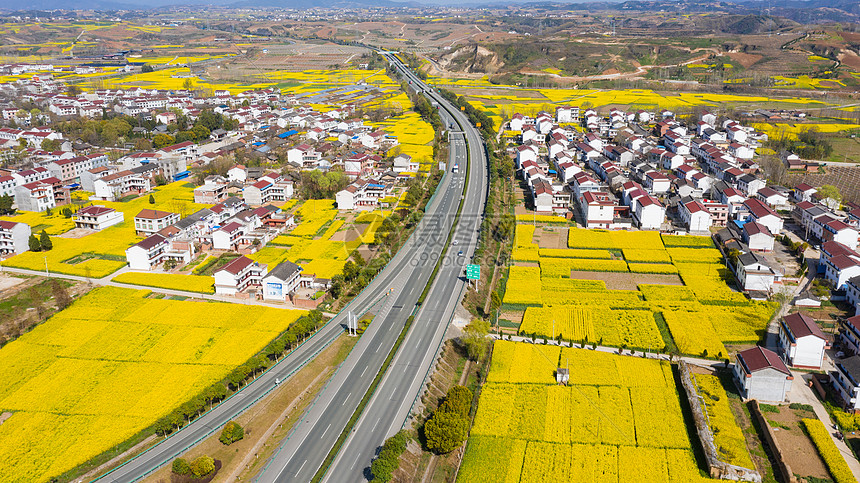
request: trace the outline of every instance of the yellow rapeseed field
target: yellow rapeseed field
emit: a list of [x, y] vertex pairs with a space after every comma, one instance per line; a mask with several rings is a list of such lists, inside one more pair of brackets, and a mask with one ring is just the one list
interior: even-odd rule
[[96, 289], [30, 332], [0, 349], [0, 411], [11, 411], [13, 416], [0, 425], [0, 459], [4, 462], [0, 477], [1, 482], [43, 481], [63, 473], [135, 435], [245, 362], [302, 315], [303, 311], [283, 310], [264, 307], [144, 298], [150, 292], [104, 287]]

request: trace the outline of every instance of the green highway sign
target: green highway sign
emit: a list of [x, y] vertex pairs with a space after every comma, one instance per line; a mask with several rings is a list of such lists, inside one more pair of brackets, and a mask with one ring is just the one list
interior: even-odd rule
[[466, 268], [466, 275], [468, 280], [480, 280], [480, 265], [473, 264], [469, 264]]

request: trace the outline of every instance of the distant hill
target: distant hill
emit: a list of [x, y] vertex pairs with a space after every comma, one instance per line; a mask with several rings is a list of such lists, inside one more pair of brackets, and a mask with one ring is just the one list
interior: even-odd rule
[[421, 6], [421, 3], [413, 1], [403, 2], [387, 0], [242, 0], [228, 4], [229, 6], [240, 7], [264, 7], [275, 8], [279, 7], [297, 9], [317, 8], [321, 7], [338, 8], [363, 7], [385, 7], [389, 8], [402, 7], [412, 7]]

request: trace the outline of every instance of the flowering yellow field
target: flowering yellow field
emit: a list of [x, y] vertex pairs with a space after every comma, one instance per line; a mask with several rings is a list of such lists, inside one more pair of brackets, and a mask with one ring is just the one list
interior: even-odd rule
[[[361, 226], [366, 225], [361, 233], [349, 233], [351, 241], [332, 240], [333, 237], [342, 232], [355, 230], [354, 225], [344, 225], [344, 220], [335, 218], [339, 215], [331, 200], [307, 200], [297, 211], [301, 218], [300, 224], [289, 233], [276, 237], [270, 245], [249, 256], [253, 260], [269, 265], [269, 270], [286, 259], [302, 266], [305, 274], [313, 274], [317, 277], [329, 279], [341, 273], [345, 264], [351, 255], [363, 244], [374, 243], [375, 235], [384, 218], [379, 212], [364, 212], [355, 219], [355, 223]], [[315, 236], [322, 230], [321, 236]]]
[[858, 124], [838, 123], [816, 124], [810, 123], [799, 123], [795, 124], [781, 123], [753, 123], [752, 125], [755, 129], [763, 132], [774, 138], [781, 138], [796, 139], [799, 133], [810, 130], [825, 133], [830, 133], [846, 131], [858, 129]]
[[12, 411], [14, 415], [0, 426], [0, 459], [5, 462], [0, 481], [43, 481], [69, 470], [145, 429], [173, 409], [224, 377], [235, 367], [245, 362], [305, 312], [262, 307], [143, 298], [150, 292], [104, 287], [96, 289], [30, 332], [0, 350], [0, 411]]
[[165, 273], [133, 272], [126, 272], [118, 275], [111, 279], [115, 282], [151, 287], [210, 294], [214, 292], [214, 278], [209, 276], [171, 274]]
[[703, 408], [706, 412], [708, 417], [708, 424], [714, 436], [714, 443], [722, 460], [734, 465], [750, 469], [755, 469], [748, 450], [743, 432], [737, 423], [730, 407], [728, 397], [718, 378], [711, 375], [693, 374], [693, 380], [704, 404]]
[[[52, 236], [53, 249], [47, 252], [26, 252], [3, 261], [1, 265], [12, 267], [44, 271], [47, 257], [48, 271], [87, 277], [102, 278], [125, 266], [125, 249], [143, 239], [135, 234], [133, 217], [143, 209], [154, 209], [179, 213], [182, 217], [212, 205], [193, 204], [193, 188], [186, 186], [186, 181], [179, 181], [155, 189], [152, 195], [157, 203], [149, 204], [149, 193], [128, 202], [111, 202], [99, 201], [92, 204], [107, 206], [123, 212], [125, 221], [101, 231], [79, 238], [67, 238]], [[48, 217], [41, 213], [22, 212], [18, 215], [1, 218], [27, 223], [38, 233], [44, 228], [51, 236], [61, 234], [74, 226], [73, 220], [65, 218], [58, 214]]]
[[[483, 388], [458, 479], [463, 482], [499, 481], [533, 483], [548, 481], [653, 482], [703, 482], [694, 457], [671, 368], [667, 363], [594, 351], [497, 341], [494, 346], [490, 372]], [[570, 368], [569, 386], [555, 385], [554, 372], [559, 367]]]
[[[511, 267], [503, 299], [504, 308], [524, 312], [519, 333], [544, 337], [562, 336], [574, 340], [602, 341], [603, 345], [658, 349], [674, 344], [684, 354], [722, 359], [729, 354], [724, 344], [755, 344], [761, 337], [776, 308], [775, 303], [750, 301], [745, 295], [730, 288], [733, 277], [725, 267], [721, 255], [708, 237], [661, 236], [657, 233], [569, 229], [569, 249], [540, 249], [534, 241], [534, 228], [531, 224], [517, 225], [512, 259], [520, 265]], [[639, 290], [609, 290], [602, 280], [579, 280], [570, 278], [574, 271], [609, 272], [624, 273], [628, 271], [637, 274], [677, 275], [673, 282], [685, 285], [659, 285], [664, 279], [638, 285]], [[664, 341], [655, 325], [662, 315], [671, 338]]]

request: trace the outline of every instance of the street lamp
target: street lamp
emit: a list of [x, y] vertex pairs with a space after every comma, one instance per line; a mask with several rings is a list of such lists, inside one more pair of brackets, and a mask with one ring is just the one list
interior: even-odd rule
[[44, 257], [45, 265], [46, 276], [50, 276], [48, 268], [47, 260], [47, 256]]

